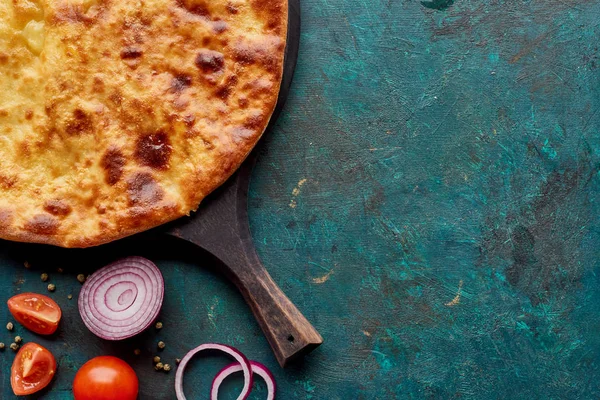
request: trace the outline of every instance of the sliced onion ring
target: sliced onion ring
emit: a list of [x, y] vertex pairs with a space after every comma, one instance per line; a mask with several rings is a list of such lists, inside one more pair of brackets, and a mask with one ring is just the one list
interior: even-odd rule
[[137, 335], [149, 327], [157, 318], [163, 302], [164, 294], [164, 279], [158, 267], [150, 260], [140, 257], [128, 257], [115, 262], [97, 271], [85, 282], [79, 295], [78, 302], [79, 311], [84, 323], [91, 332], [100, 337], [107, 340], [121, 340]]
[[175, 381], [175, 386], [176, 396], [178, 400], [187, 400], [183, 392], [183, 377], [185, 369], [189, 361], [198, 353], [207, 350], [215, 350], [223, 352], [229, 355], [235, 359], [240, 367], [244, 375], [244, 385], [242, 391], [236, 400], [246, 400], [252, 389], [253, 379], [253, 375], [251, 371], [251, 365], [247, 358], [241, 352], [234, 348], [226, 345], [214, 343], [208, 343], [199, 346], [187, 353], [180, 363], [177, 370]]
[[[255, 361], [250, 361], [252, 372], [260, 376], [267, 384], [267, 400], [274, 400], [276, 392], [276, 383], [273, 375], [267, 367], [262, 364]], [[242, 371], [242, 366], [237, 363], [233, 363], [222, 369], [214, 378], [211, 390], [211, 400], [218, 400], [218, 395], [219, 389], [223, 381], [229, 376], [234, 373]]]

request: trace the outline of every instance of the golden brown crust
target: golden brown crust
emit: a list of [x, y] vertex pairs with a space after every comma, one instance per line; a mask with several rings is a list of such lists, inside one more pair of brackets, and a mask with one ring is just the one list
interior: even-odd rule
[[287, 0], [14, 0], [0, 2], [0, 194], [0, 238], [70, 247], [86, 247], [101, 244], [139, 232], [188, 214], [210, 193], [236, 170], [260, 137], [273, 113], [280, 87], [287, 30]]

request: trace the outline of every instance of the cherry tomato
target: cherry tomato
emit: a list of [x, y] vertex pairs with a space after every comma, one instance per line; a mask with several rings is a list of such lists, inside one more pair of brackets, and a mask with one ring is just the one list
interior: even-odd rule
[[32, 293], [24, 293], [14, 296], [8, 300], [8, 306], [11, 313], [17, 321], [33, 332], [44, 335], [48, 335], [54, 333], [58, 326], [62, 313], [58, 304], [48, 297], [43, 295]]
[[139, 385], [137, 376], [133, 369], [125, 362], [118, 358], [110, 356], [101, 356], [92, 359], [83, 365], [76, 374], [73, 386], [73, 393], [76, 400], [136, 400], [137, 398]]
[[15, 395], [28, 395], [39, 391], [46, 387], [51, 381], [55, 374], [57, 366], [55, 358], [49, 350], [35, 343], [31, 342], [24, 345], [17, 354], [12, 365], [11, 372], [11, 385]]

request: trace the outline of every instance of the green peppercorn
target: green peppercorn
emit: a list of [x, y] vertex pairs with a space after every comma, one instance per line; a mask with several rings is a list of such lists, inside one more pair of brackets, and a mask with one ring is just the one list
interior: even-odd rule
[[10, 347], [13, 351], [17, 351], [19, 349], [19, 345], [16, 343], [12, 343], [10, 346]]
[[157, 343], [159, 349], [163, 349], [167, 346], [166, 345], [163, 341], [159, 341], [158, 344]]
[[67, 296], [70, 301], [73, 297], [73, 296], [74, 295], [70, 294]]
[[159, 330], [163, 328], [163, 323], [161, 322], [157, 322], [155, 326], [155, 328]]
[[181, 361], [181, 359], [180, 358], [176, 358], [176, 364], [179, 365]]
[[83, 274], [78, 274], [77, 276], [77, 280], [81, 283], [83, 284], [86, 280], [86, 276]]
[[164, 364], [163, 369], [165, 372], [169, 372], [171, 370], [171, 366], [168, 364]]
[[16, 336], [14, 341], [16, 342], [14, 343], [20, 344], [22, 342], [22, 338], [20, 336]]
[[156, 364], [160, 362], [161, 360], [162, 359], [158, 356], [156, 356], [153, 358], [153, 362]]
[[0, 350], [4, 350], [5, 348], [5, 344], [1, 342], [0, 343]]
[[26, 269], [30, 269], [31, 266], [29, 262], [27, 260], [26, 262], [25, 260], [24, 265]]
[[14, 327], [14, 326], [12, 322], [8, 322], [6, 326], [7, 330], [12, 331]]
[[41, 280], [44, 282], [48, 281], [49, 277], [50, 276], [46, 273], [42, 273], [41, 276]]
[[56, 287], [56, 285], [51, 283], [49, 284], [48, 285], [48, 291], [53, 292], [55, 291]]
[[134, 352], [135, 355], [138, 356], [141, 354], [141, 350], [139, 349], [135, 349]]
[[155, 366], [155, 370], [158, 371], [163, 370], [164, 366], [163, 364], [159, 362], [159, 364], [158, 362]]

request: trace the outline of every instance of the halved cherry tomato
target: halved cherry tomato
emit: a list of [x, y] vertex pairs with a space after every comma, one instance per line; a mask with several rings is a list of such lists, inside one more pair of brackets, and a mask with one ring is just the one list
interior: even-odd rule
[[57, 367], [55, 358], [49, 350], [35, 343], [30, 342], [26, 344], [20, 349], [15, 358], [11, 370], [11, 385], [15, 395], [28, 395], [39, 391], [46, 387], [54, 377]]
[[101, 356], [92, 359], [83, 365], [76, 374], [73, 386], [73, 393], [76, 400], [137, 400], [139, 385], [137, 376], [134, 370], [125, 362], [118, 358], [110, 356]]
[[48, 335], [54, 333], [58, 326], [62, 313], [58, 304], [48, 297], [40, 294], [30, 293], [24, 293], [14, 296], [8, 300], [8, 306], [11, 313], [17, 321], [33, 332], [44, 335]]

